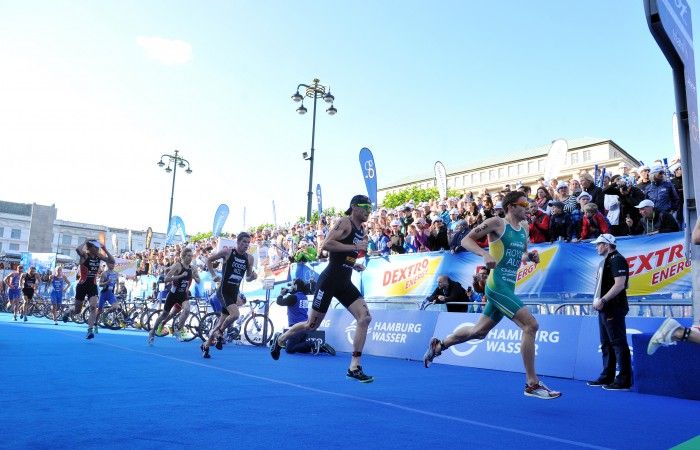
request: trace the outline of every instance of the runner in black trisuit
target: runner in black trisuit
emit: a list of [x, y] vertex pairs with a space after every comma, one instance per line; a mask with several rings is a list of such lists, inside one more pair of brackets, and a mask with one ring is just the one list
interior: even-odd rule
[[319, 277], [311, 311], [308, 320], [294, 325], [284, 333], [277, 333], [273, 339], [271, 347], [271, 355], [274, 360], [279, 359], [280, 351], [287, 339], [298, 333], [317, 329], [328, 311], [332, 298], [336, 297], [343, 306], [347, 308], [356, 320], [356, 329], [353, 345], [352, 358], [346, 376], [359, 382], [368, 383], [373, 381], [373, 377], [364, 373], [360, 364], [360, 360], [371, 318], [366, 303], [358, 289], [351, 282], [352, 270], [363, 271], [365, 266], [355, 261], [360, 251], [365, 252], [369, 241], [361, 225], [368, 220], [372, 205], [365, 195], [357, 195], [352, 198], [349, 209], [345, 212], [349, 217], [339, 219], [322, 244], [320, 250], [327, 250], [330, 255], [328, 265]]
[[[222, 335], [229, 325], [239, 317], [238, 301], [240, 285], [244, 279], [249, 282], [256, 279], [257, 275], [253, 270], [253, 257], [247, 252], [251, 239], [249, 233], [241, 232], [237, 237], [236, 248], [220, 250], [209, 257], [207, 261], [207, 267], [214, 281], [221, 281], [217, 294], [223, 306], [221, 314], [210, 334], [209, 338], [200, 348], [204, 358], [210, 358], [209, 349], [214, 340], [216, 348], [220, 350], [223, 346]], [[216, 276], [213, 263], [220, 259], [224, 259], [221, 278]]]
[[32, 302], [36, 287], [39, 283], [39, 276], [34, 266], [31, 266], [28, 272], [21, 275], [20, 282], [20, 287], [22, 288], [23, 300], [21, 308], [21, 317], [26, 323], [31, 301]]
[[[90, 304], [90, 312], [88, 322], [87, 339], [94, 339], [93, 329], [96, 319], [98, 296], [98, 291], [96, 281], [96, 277], [100, 267], [101, 261], [108, 263], [115, 263], [114, 259], [107, 249], [97, 240], [85, 240], [87, 241], [75, 249], [80, 258], [79, 267], [79, 280], [76, 288], [75, 303], [72, 313], [80, 313], [82, 309], [82, 304], [87, 296]], [[63, 322], [67, 322], [71, 310], [63, 315]], [[100, 253], [101, 250], [104, 254]]]

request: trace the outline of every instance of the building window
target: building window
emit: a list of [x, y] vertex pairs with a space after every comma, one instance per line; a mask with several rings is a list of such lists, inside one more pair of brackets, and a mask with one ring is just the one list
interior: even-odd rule
[[19, 244], [15, 243], [10, 243], [9, 246], [9, 250], [12, 251], [19, 251]]
[[495, 169], [491, 169], [490, 171], [489, 169], [489, 181], [492, 181], [496, 179], [496, 173]]
[[462, 185], [466, 187], [468, 184], [468, 176], [466, 175], [465, 174], [462, 178]]
[[485, 171], [481, 171], [479, 175], [479, 181], [480, 183], [484, 183], [486, 180], [486, 173]]
[[11, 239], [20, 239], [21, 237], [21, 230], [19, 229], [12, 229], [11, 232]]
[[4, 234], [4, 227], [0, 227], [0, 238], [3, 238]]
[[4, 243], [0, 242], [0, 252], [4, 251], [3, 250], [3, 244]]
[[510, 165], [509, 167], [508, 165], [508, 176], [511, 177], [515, 176], [516, 174], [515, 169], [516, 169], [514, 165]]
[[502, 179], [505, 178], [505, 168], [499, 168], [498, 171], [498, 179]]
[[61, 249], [60, 253], [63, 255], [67, 256], [71, 256], [72, 252], [70, 249]]
[[544, 170], [544, 159], [541, 159], [537, 161], [538, 167], [538, 172], [543, 172]]
[[72, 242], [72, 236], [68, 235], [62, 235], [61, 238], [61, 245], [68, 246], [70, 246]]
[[471, 176], [471, 185], [473, 185], [477, 184], [477, 175], [476, 173], [472, 173]]
[[573, 165], [578, 164], [579, 160], [578, 159], [578, 152], [573, 152], [575, 153], [571, 153], [570, 156], [571, 162], [570, 160], [571, 165]]
[[517, 175], [523, 175], [524, 173], [524, 165], [523, 163], [519, 163], [518, 165], [517, 163]]
[[589, 161], [591, 158], [591, 154], [590, 150], [584, 150], [582, 153], [582, 158], [584, 162]]
[[529, 160], [528, 165], [527, 173], [530, 174], [535, 172], [535, 163], [534, 161], [530, 161]]

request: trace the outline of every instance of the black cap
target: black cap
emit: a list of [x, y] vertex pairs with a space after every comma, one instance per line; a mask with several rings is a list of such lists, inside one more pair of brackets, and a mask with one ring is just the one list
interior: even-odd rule
[[565, 205], [564, 204], [563, 202], [559, 201], [553, 201], [549, 202], [549, 205], [553, 207], [558, 207], [563, 209]]
[[360, 204], [369, 204], [371, 203], [369, 199], [366, 195], [356, 195], [351, 199], [350, 203], [350, 207], [345, 211], [346, 216], [347, 215], [351, 214], [352, 208], [352, 206]]

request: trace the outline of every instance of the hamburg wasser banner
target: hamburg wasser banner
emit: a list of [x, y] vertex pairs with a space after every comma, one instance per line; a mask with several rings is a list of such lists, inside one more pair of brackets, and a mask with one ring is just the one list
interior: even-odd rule
[[[366, 298], [393, 297], [426, 297], [437, 287], [437, 276], [445, 275], [466, 287], [471, 285], [477, 269], [483, 265], [483, 259], [469, 252], [455, 254], [443, 252], [432, 252], [376, 257], [370, 257], [366, 262], [366, 271], [353, 274], [353, 281]], [[526, 299], [532, 296], [542, 302], [560, 303], [574, 297], [592, 297], [596, 284], [597, 269], [602, 259], [591, 242], [543, 244], [531, 245], [529, 249], [537, 249], [540, 256], [540, 264], [529, 263], [522, 265], [517, 274], [516, 293]], [[686, 299], [692, 290], [690, 262], [685, 259], [684, 236], [681, 232], [641, 237], [619, 238], [617, 249], [628, 261], [630, 272], [627, 294], [640, 300], [644, 297], [670, 298], [673, 293]], [[317, 274], [325, 265], [311, 266]]]

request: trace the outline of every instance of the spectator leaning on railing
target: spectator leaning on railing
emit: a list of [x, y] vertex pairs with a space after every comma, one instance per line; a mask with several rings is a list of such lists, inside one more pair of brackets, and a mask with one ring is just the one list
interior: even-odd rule
[[660, 212], [656, 210], [653, 202], [649, 199], [641, 201], [637, 207], [641, 216], [638, 222], [633, 222], [631, 218], [627, 218], [626, 222], [632, 234], [637, 235], [641, 234], [648, 235], [659, 233], [665, 233], [679, 231], [680, 229], [678, 224], [671, 214], [667, 212]]
[[[427, 299], [430, 303], [437, 304], [443, 304], [451, 302], [468, 302], [469, 298], [466, 291], [459, 282], [451, 280], [448, 276], [444, 275], [438, 276], [438, 286]], [[447, 312], [467, 312], [467, 305], [451, 305], [447, 304]]]

